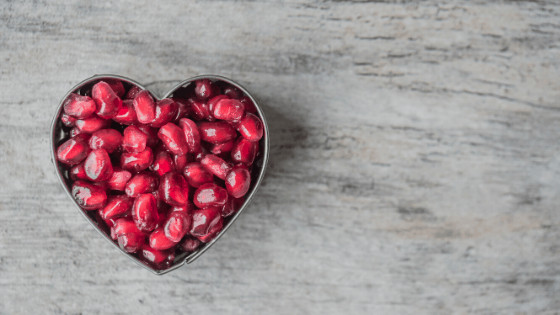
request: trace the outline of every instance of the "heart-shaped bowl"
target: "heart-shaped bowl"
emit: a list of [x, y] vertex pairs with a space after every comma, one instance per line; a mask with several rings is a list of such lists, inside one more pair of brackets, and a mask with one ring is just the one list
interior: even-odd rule
[[103, 222], [99, 222], [95, 215], [96, 211], [83, 211], [71, 194], [71, 182], [68, 172], [56, 157], [57, 146], [67, 137], [68, 132], [61, 122], [60, 118], [63, 112], [63, 106], [65, 101], [71, 93], [82, 94], [93, 86], [97, 81], [114, 79], [122, 81], [126, 89], [135, 86], [145, 90], [149, 90], [136, 81], [122, 76], [110, 74], [99, 74], [87, 79], [79, 83], [64, 95], [57, 108], [51, 124], [51, 161], [55, 167], [58, 178], [62, 186], [79, 211], [90, 224], [110, 243], [137, 264], [157, 275], [162, 275], [194, 261], [210, 248], [227, 231], [248, 205], [254, 196], [263, 179], [268, 162], [269, 154], [269, 131], [266, 119], [262, 109], [254, 98], [244, 87], [230, 79], [217, 75], [202, 75], [190, 78], [180, 82], [165, 94], [162, 98], [158, 98], [156, 94], [150, 91], [154, 99], [161, 99], [175, 96], [191, 86], [197, 80], [208, 79], [214, 82], [222, 81], [236, 87], [251, 99], [263, 124], [264, 134], [260, 142], [259, 153], [254, 163], [255, 168], [251, 175], [251, 187], [244, 197], [245, 201], [235, 214], [227, 218], [221, 231], [209, 242], [204, 244], [192, 253], [183, 253], [176, 256], [171, 264], [165, 269], [156, 268], [144, 262], [120, 248], [111, 238]]

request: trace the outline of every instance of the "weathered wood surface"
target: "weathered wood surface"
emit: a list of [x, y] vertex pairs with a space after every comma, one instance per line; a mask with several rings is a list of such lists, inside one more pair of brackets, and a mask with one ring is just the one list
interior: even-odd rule
[[[0, 137], [0, 314], [68, 313], [271, 314], [438, 314], [461, 313], [492, 314], [553, 314], [560, 310], [560, 4], [550, 1], [494, 1], [378, 3], [374, 1], [119, 1], [38, 1], [1, 1], [0, 6]], [[75, 83], [96, 73], [117, 73], [139, 80], [161, 94], [179, 80], [201, 73], [220, 73], [244, 83], [264, 104], [271, 128], [272, 156], [267, 178], [252, 205], [219, 243], [193, 264], [160, 278], [138, 267], [109, 245], [81, 218], [59, 186], [49, 159], [49, 121], [61, 96]]]

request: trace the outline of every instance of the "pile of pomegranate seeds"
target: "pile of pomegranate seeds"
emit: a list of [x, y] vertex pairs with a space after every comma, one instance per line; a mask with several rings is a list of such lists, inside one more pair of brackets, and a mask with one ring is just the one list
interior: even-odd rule
[[251, 187], [253, 164], [260, 155], [259, 143], [263, 137], [263, 124], [251, 99], [240, 90], [223, 81], [199, 80], [174, 92], [171, 98], [156, 100], [149, 92], [123, 81], [107, 79], [76, 91], [65, 100], [60, 120], [60, 130], [65, 137], [57, 147], [56, 155], [71, 189], [71, 194], [83, 210], [99, 224], [123, 250], [134, 255], [156, 269], [167, 269], [177, 255], [194, 252], [202, 243], [208, 243], [220, 232], [230, 216], [236, 213], [244, 202], [244, 197]]

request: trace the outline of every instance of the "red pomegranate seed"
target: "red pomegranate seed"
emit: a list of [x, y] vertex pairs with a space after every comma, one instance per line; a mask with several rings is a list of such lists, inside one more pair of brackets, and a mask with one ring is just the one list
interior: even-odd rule
[[69, 115], [63, 112], [60, 119], [64, 126], [68, 127], [72, 127], [74, 126], [77, 119], [76, 118]]
[[174, 242], [178, 242], [184, 237], [191, 227], [192, 219], [190, 216], [182, 212], [172, 212], [169, 216], [164, 226], [164, 233], [166, 237], [170, 240]]
[[202, 185], [195, 191], [193, 199], [194, 204], [199, 208], [217, 206], [222, 207], [226, 202], [228, 198], [227, 190], [213, 183], [207, 183]]
[[143, 90], [139, 87], [134, 85], [129, 90], [126, 95], [126, 99], [134, 99], [137, 95], [137, 94], [141, 92]]
[[190, 99], [187, 99], [187, 103], [192, 111], [192, 116], [194, 119], [199, 121], [205, 119], [209, 119], [210, 117], [210, 111], [208, 107], [208, 104], [203, 101], [192, 98], [188, 98]]
[[224, 99], [228, 99], [230, 98], [226, 95], [221, 94], [223, 95], [218, 95], [212, 98], [207, 102], [207, 106], [210, 113], [214, 113], [214, 111], [216, 104], [220, 101]]
[[130, 172], [115, 167], [113, 171], [113, 174], [107, 183], [108, 183], [109, 189], [114, 190], [120, 191], [124, 191], [126, 186], [127, 182], [131, 179], [132, 175]]
[[170, 240], [166, 237], [164, 232], [163, 227], [159, 227], [150, 234], [149, 239], [149, 246], [157, 250], [165, 250], [171, 248], [177, 244], [177, 242], [174, 242]]
[[173, 121], [177, 123], [181, 118], [190, 116], [192, 114], [192, 110], [187, 100], [173, 97], [173, 100], [177, 103], [178, 107], [177, 113]]
[[232, 167], [231, 163], [226, 162], [221, 158], [215, 155], [211, 154], [207, 154], [202, 158], [200, 162], [203, 167], [209, 172], [221, 179], [225, 179], [227, 174], [231, 171]]
[[142, 194], [149, 193], [157, 189], [157, 178], [150, 173], [144, 172], [146, 173], [141, 173], [137, 174], [130, 179], [127, 183], [125, 187], [125, 192], [127, 196], [132, 197], [136, 197]]
[[143, 124], [147, 124], [152, 122], [155, 118], [155, 103], [153, 98], [147, 89], [139, 92], [134, 99], [133, 104], [137, 117], [138, 121]]
[[192, 218], [192, 227], [190, 231], [190, 234], [198, 238], [198, 237], [206, 235], [211, 231], [213, 227], [221, 221], [221, 215], [220, 208], [216, 207], [207, 207], [193, 211]]
[[207, 142], [214, 143], [214, 144], [226, 142], [232, 140], [236, 138], [237, 134], [235, 130], [231, 125], [226, 122], [201, 122], [198, 126], [199, 128], [201, 139]]
[[186, 155], [173, 155], [174, 167], [175, 170], [181, 173], [188, 162], [188, 156]]
[[73, 180], [77, 180], [79, 179], [84, 180], [88, 180], [84, 168], [84, 164], [82, 163], [79, 164], [74, 166], [70, 169], [69, 174], [70, 178]]
[[112, 90], [116, 93], [119, 98], [122, 98], [125, 94], [125, 89], [123, 84], [120, 80], [116, 79], [106, 79], [105, 82], [108, 83]]
[[122, 105], [122, 101], [119, 97], [113, 90], [109, 84], [103, 81], [100, 81], [93, 86], [92, 91], [92, 97], [95, 102], [97, 106], [97, 115], [102, 118], [107, 119], [114, 117], [118, 112]]
[[240, 167], [232, 168], [232, 171], [228, 173], [225, 179], [225, 185], [229, 195], [235, 198], [239, 198], [244, 196], [248, 191], [250, 187], [250, 180], [251, 182], [250, 174], [248, 170]]
[[156, 146], [159, 142], [159, 140], [157, 134], [158, 130], [147, 125], [138, 125], [140, 126], [136, 126], [147, 135], [148, 135], [147, 144], [147, 146], [152, 147]]
[[80, 134], [84, 134], [76, 127], [75, 127], [71, 129], [69, 133], [70, 137], [72, 138]]
[[95, 101], [91, 98], [87, 96], [84, 96], [73, 93], [71, 93], [67, 98], [64, 103], [63, 107], [64, 109], [64, 113], [78, 119], [84, 119], [89, 117], [94, 114], [97, 108]]
[[87, 176], [90, 180], [95, 181], [105, 181], [110, 179], [113, 173], [113, 170], [110, 158], [107, 152], [103, 149], [97, 149], [90, 152], [85, 160], [84, 164], [84, 168]]
[[194, 252], [200, 245], [201, 243], [198, 239], [191, 237], [186, 237], [184, 241], [180, 245], [183, 250], [188, 253]]
[[193, 162], [186, 165], [184, 169], [184, 175], [188, 182], [190, 186], [197, 188], [201, 186], [202, 184], [209, 183], [213, 182], [213, 175], [206, 170], [201, 164], [197, 162]]
[[96, 149], [103, 149], [110, 153], [111, 153], [121, 146], [123, 137], [120, 132], [114, 129], [102, 129], [93, 133], [89, 140], [89, 144], [91, 149], [95, 150]]
[[253, 114], [248, 114], [242, 119], [241, 119], [237, 127], [238, 130], [243, 137], [248, 140], [254, 142], [258, 141], [262, 138], [264, 130], [263, 125], [261, 121], [258, 117]]
[[72, 188], [72, 195], [80, 207], [86, 210], [93, 210], [102, 208], [107, 200], [106, 192], [102, 188], [90, 183], [80, 180], [78, 180], [73, 183]]
[[147, 169], [151, 164], [153, 160], [153, 154], [151, 148], [147, 147], [144, 151], [138, 153], [134, 152], [127, 153], [127, 152], [122, 153], [120, 160], [122, 168], [126, 170], [137, 172]]
[[226, 86], [223, 91], [225, 95], [226, 95], [231, 98], [236, 99], [240, 99], [242, 96], [243, 95], [241, 91], [235, 87], [234, 87], [230, 85], [228, 86]]
[[83, 120], [76, 120], [75, 125], [78, 130], [82, 133], [92, 133], [98, 130], [109, 127], [110, 123], [110, 121], [94, 116], [91, 117]]
[[232, 161], [248, 165], [252, 165], [258, 151], [258, 142], [252, 142], [240, 137], [236, 142], [232, 150], [231, 151], [231, 155]]
[[239, 100], [243, 103], [245, 110], [246, 113], [251, 113], [256, 115], [257, 114], [257, 110], [255, 105], [251, 99], [251, 98], [247, 96], [244, 96]]
[[131, 219], [127, 218], [119, 218], [115, 220], [114, 224], [111, 228], [111, 235], [112, 239], [116, 239], [119, 235], [130, 234], [138, 234], [143, 235], [143, 233], [138, 229], [136, 225]]
[[200, 140], [201, 142], [200, 133], [198, 127], [195, 122], [187, 118], [183, 118], [179, 120], [179, 124], [182, 129], [188, 146], [189, 152], [196, 153], [201, 151]]
[[176, 125], [172, 123], [168, 123], [160, 128], [158, 132], [158, 136], [162, 141], [170, 152], [177, 155], [184, 155], [188, 153], [188, 148], [187, 144], [183, 130]]
[[222, 229], [223, 227], [223, 219], [224, 218], [220, 217], [217, 223], [211, 227], [209, 231], [206, 235], [200, 236], [198, 238], [201, 242], [206, 243], [207, 243], [213, 240]]
[[150, 171], [151, 170], [155, 172], [160, 176], [164, 176], [163, 175], [174, 170], [174, 166], [173, 161], [168, 153], [164, 151], [159, 151], [156, 155], [153, 163], [150, 167]]
[[222, 209], [222, 213], [221, 211], [223, 217], [227, 217], [232, 215], [238, 211], [240, 209], [244, 202], [244, 198], [236, 198], [230, 197], [232, 198], [228, 198], [228, 200]]
[[149, 124], [153, 127], [158, 128], [172, 121], [175, 117], [177, 113], [178, 109], [178, 104], [169, 98], [159, 100], [155, 108], [155, 119]]
[[195, 90], [194, 88], [195, 95], [201, 99], [205, 100], [211, 97], [215, 94], [215, 90], [212, 85], [214, 84], [208, 79], [201, 79], [196, 81], [195, 82]]
[[214, 107], [213, 112], [215, 118], [223, 120], [232, 121], [239, 121], [243, 117], [245, 112], [243, 103], [237, 100], [233, 99], [223, 99], [218, 101]]
[[61, 162], [68, 165], [74, 165], [78, 164], [84, 160], [87, 156], [90, 150], [85, 141], [80, 138], [71, 138], [60, 145], [57, 149], [57, 159]]
[[137, 126], [132, 125], [125, 128], [123, 133], [124, 135], [122, 142], [122, 146], [125, 152], [141, 152], [145, 150], [147, 145], [148, 135], [138, 128]]
[[218, 144], [213, 144], [210, 149], [210, 151], [212, 154], [219, 155], [224, 153], [229, 152], [233, 149], [235, 141], [234, 143], [233, 139], [232, 141], [230, 141]]
[[174, 255], [172, 252], [164, 251], [157, 250], [148, 246], [149, 245], [144, 245], [141, 250], [141, 254], [144, 259], [149, 262], [156, 265], [160, 265], [165, 263], [169, 263], [173, 261], [174, 259]]
[[189, 191], [189, 187], [186, 181], [183, 176], [178, 173], [171, 172], [164, 175], [161, 179], [158, 192], [161, 198], [168, 204], [174, 206], [186, 205], [188, 201]]
[[135, 110], [134, 109], [132, 100], [125, 100], [124, 99], [123, 104], [115, 116], [112, 118], [115, 122], [126, 125], [130, 125], [134, 124], [138, 122]]
[[132, 214], [133, 220], [140, 231], [147, 232], [154, 230], [158, 222], [159, 218], [156, 199], [152, 193], [148, 193], [137, 196], [135, 200], [132, 209]]
[[170, 214], [172, 214], [174, 212], [181, 212], [187, 215], [190, 215], [195, 209], [195, 207], [193, 203], [189, 201], [186, 205], [177, 206], [173, 206], [170, 210]]
[[131, 208], [134, 200], [124, 195], [119, 195], [117, 196], [109, 196], [106, 205], [102, 208], [100, 212], [102, 219], [106, 220], [113, 219], [123, 216], [128, 213], [130, 213]]
[[134, 253], [138, 251], [143, 246], [145, 242], [145, 238], [146, 237], [141, 234], [136, 234], [132, 233], [128, 234], [118, 235], [117, 240], [119, 247], [128, 253]]

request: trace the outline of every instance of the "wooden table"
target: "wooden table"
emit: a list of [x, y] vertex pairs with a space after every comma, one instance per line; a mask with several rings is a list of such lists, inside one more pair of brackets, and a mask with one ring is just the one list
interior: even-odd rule
[[[42, 1], [5, 1], [0, 4], [0, 103], [0, 314], [148, 313], [153, 314], [437, 314], [464, 313], [489, 314], [553, 314], [560, 309], [560, 23], [560, 4], [542, 1], [481, 1], [381, 3], [374, 1], [130, 1]], [[60, 99], [72, 85], [96, 73], [117, 73], [139, 80], [161, 95], [178, 81], [200, 73], [219, 73], [245, 84], [262, 101], [271, 129], [271, 165], [256, 199], [225, 236], [195, 263], [160, 278], [136, 266], [102, 239], [76, 211], [58, 183], [49, 156], [49, 123]]]

